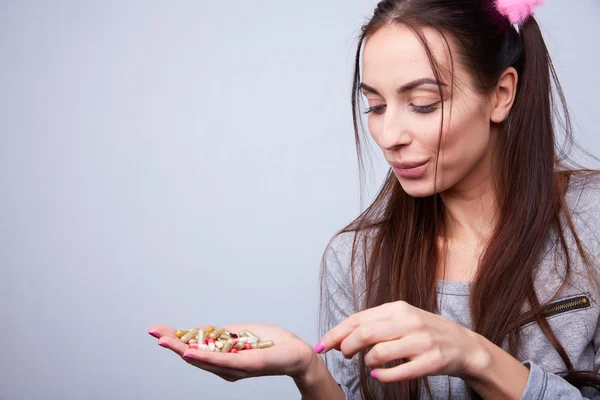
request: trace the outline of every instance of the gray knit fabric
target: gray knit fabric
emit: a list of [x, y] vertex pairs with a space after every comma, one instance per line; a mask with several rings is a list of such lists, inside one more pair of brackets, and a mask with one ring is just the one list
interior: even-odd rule
[[[576, 369], [598, 371], [600, 367], [599, 297], [591, 283], [586, 269], [581, 261], [572, 236], [567, 236], [574, 271], [569, 283], [559, 296], [558, 300], [587, 294], [593, 302], [591, 307], [558, 314], [549, 318], [549, 323], [567, 352]], [[560, 377], [560, 372], [567, 370], [560, 357], [535, 323], [529, 323], [522, 328], [522, 343], [518, 358], [531, 370], [523, 399], [561, 399], [600, 398], [600, 393], [589, 391], [581, 392]], [[350, 256], [353, 234], [345, 233], [334, 238], [325, 250], [324, 266], [325, 314], [330, 326], [334, 326], [350, 315], [359, 310], [363, 299], [364, 283], [354, 281], [354, 289], [358, 295], [358, 310], [353, 305], [353, 287], [350, 272]], [[600, 266], [600, 178], [596, 176], [576, 176], [571, 179], [567, 193], [567, 202], [571, 211], [577, 234], [589, 253], [593, 264], [593, 273], [597, 273]], [[465, 327], [470, 328], [469, 296], [470, 282], [439, 281], [437, 285], [438, 304], [441, 315]], [[564, 272], [564, 263], [554, 250], [554, 242], [552, 238], [547, 245], [548, 251], [536, 273], [536, 290], [542, 303], [550, 299], [560, 286]], [[357, 357], [346, 361], [338, 351], [332, 351], [327, 355], [328, 365], [333, 376], [343, 389], [347, 399], [361, 399], [358, 382]], [[431, 376], [429, 380], [434, 399], [462, 399], [467, 397], [465, 384], [461, 379], [447, 376]], [[355, 265], [360, 265], [363, 256], [359, 256]], [[422, 398], [428, 398], [423, 387]]]

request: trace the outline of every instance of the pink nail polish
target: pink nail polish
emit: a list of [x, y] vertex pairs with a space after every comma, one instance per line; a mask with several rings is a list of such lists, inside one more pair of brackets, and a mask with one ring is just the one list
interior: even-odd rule
[[323, 352], [325, 348], [323, 341], [321, 341], [314, 347], [315, 352], [319, 354]]
[[192, 355], [188, 354], [184, 354], [183, 357], [188, 359], [192, 359], [193, 358]]
[[153, 332], [149, 332], [150, 335], [156, 338], [160, 338], [160, 337], [157, 333]]
[[373, 378], [374, 378], [378, 377], [375, 375], [377, 375], [375, 370], [373, 370], [370, 372], [370, 376]]
[[167, 348], [169, 347], [165, 344], [167, 343], [159, 343], [159, 345], [163, 347]]

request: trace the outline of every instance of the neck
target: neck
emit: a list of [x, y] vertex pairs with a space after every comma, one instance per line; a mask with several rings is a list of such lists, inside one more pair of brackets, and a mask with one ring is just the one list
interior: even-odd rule
[[447, 238], [454, 241], [486, 243], [496, 223], [496, 206], [495, 195], [491, 180], [483, 182], [480, 185], [463, 190], [455, 190], [441, 194], [445, 210], [445, 222]]
[[484, 157], [467, 177], [450, 189], [440, 194], [445, 210], [445, 216], [446, 238], [452, 242], [469, 243], [478, 247], [487, 243], [497, 221], [497, 204], [492, 175], [492, 168], [491, 157]]

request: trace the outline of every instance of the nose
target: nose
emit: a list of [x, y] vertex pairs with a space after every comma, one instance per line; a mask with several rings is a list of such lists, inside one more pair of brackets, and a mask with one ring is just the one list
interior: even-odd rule
[[374, 139], [383, 150], [392, 150], [398, 147], [407, 145], [411, 143], [412, 139], [411, 129], [407, 123], [407, 119], [402, 117], [401, 112], [386, 112], [381, 120], [381, 125], [377, 135]]

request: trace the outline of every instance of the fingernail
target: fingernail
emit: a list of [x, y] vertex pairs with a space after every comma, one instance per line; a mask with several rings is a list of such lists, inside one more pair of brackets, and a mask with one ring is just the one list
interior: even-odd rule
[[167, 343], [159, 343], [159, 345], [163, 347], [167, 348], [169, 347], [165, 344]]
[[323, 341], [319, 341], [319, 342], [314, 348], [315, 352], [319, 354], [323, 352], [325, 348]]
[[192, 359], [194, 357], [190, 354], [184, 354], [183, 357], [188, 359]]
[[156, 338], [160, 338], [160, 337], [157, 333], [153, 332], [149, 332], [150, 335]]
[[377, 376], [376, 372], [375, 370], [371, 370], [370, 375], [372, 378], [376, 378]]

